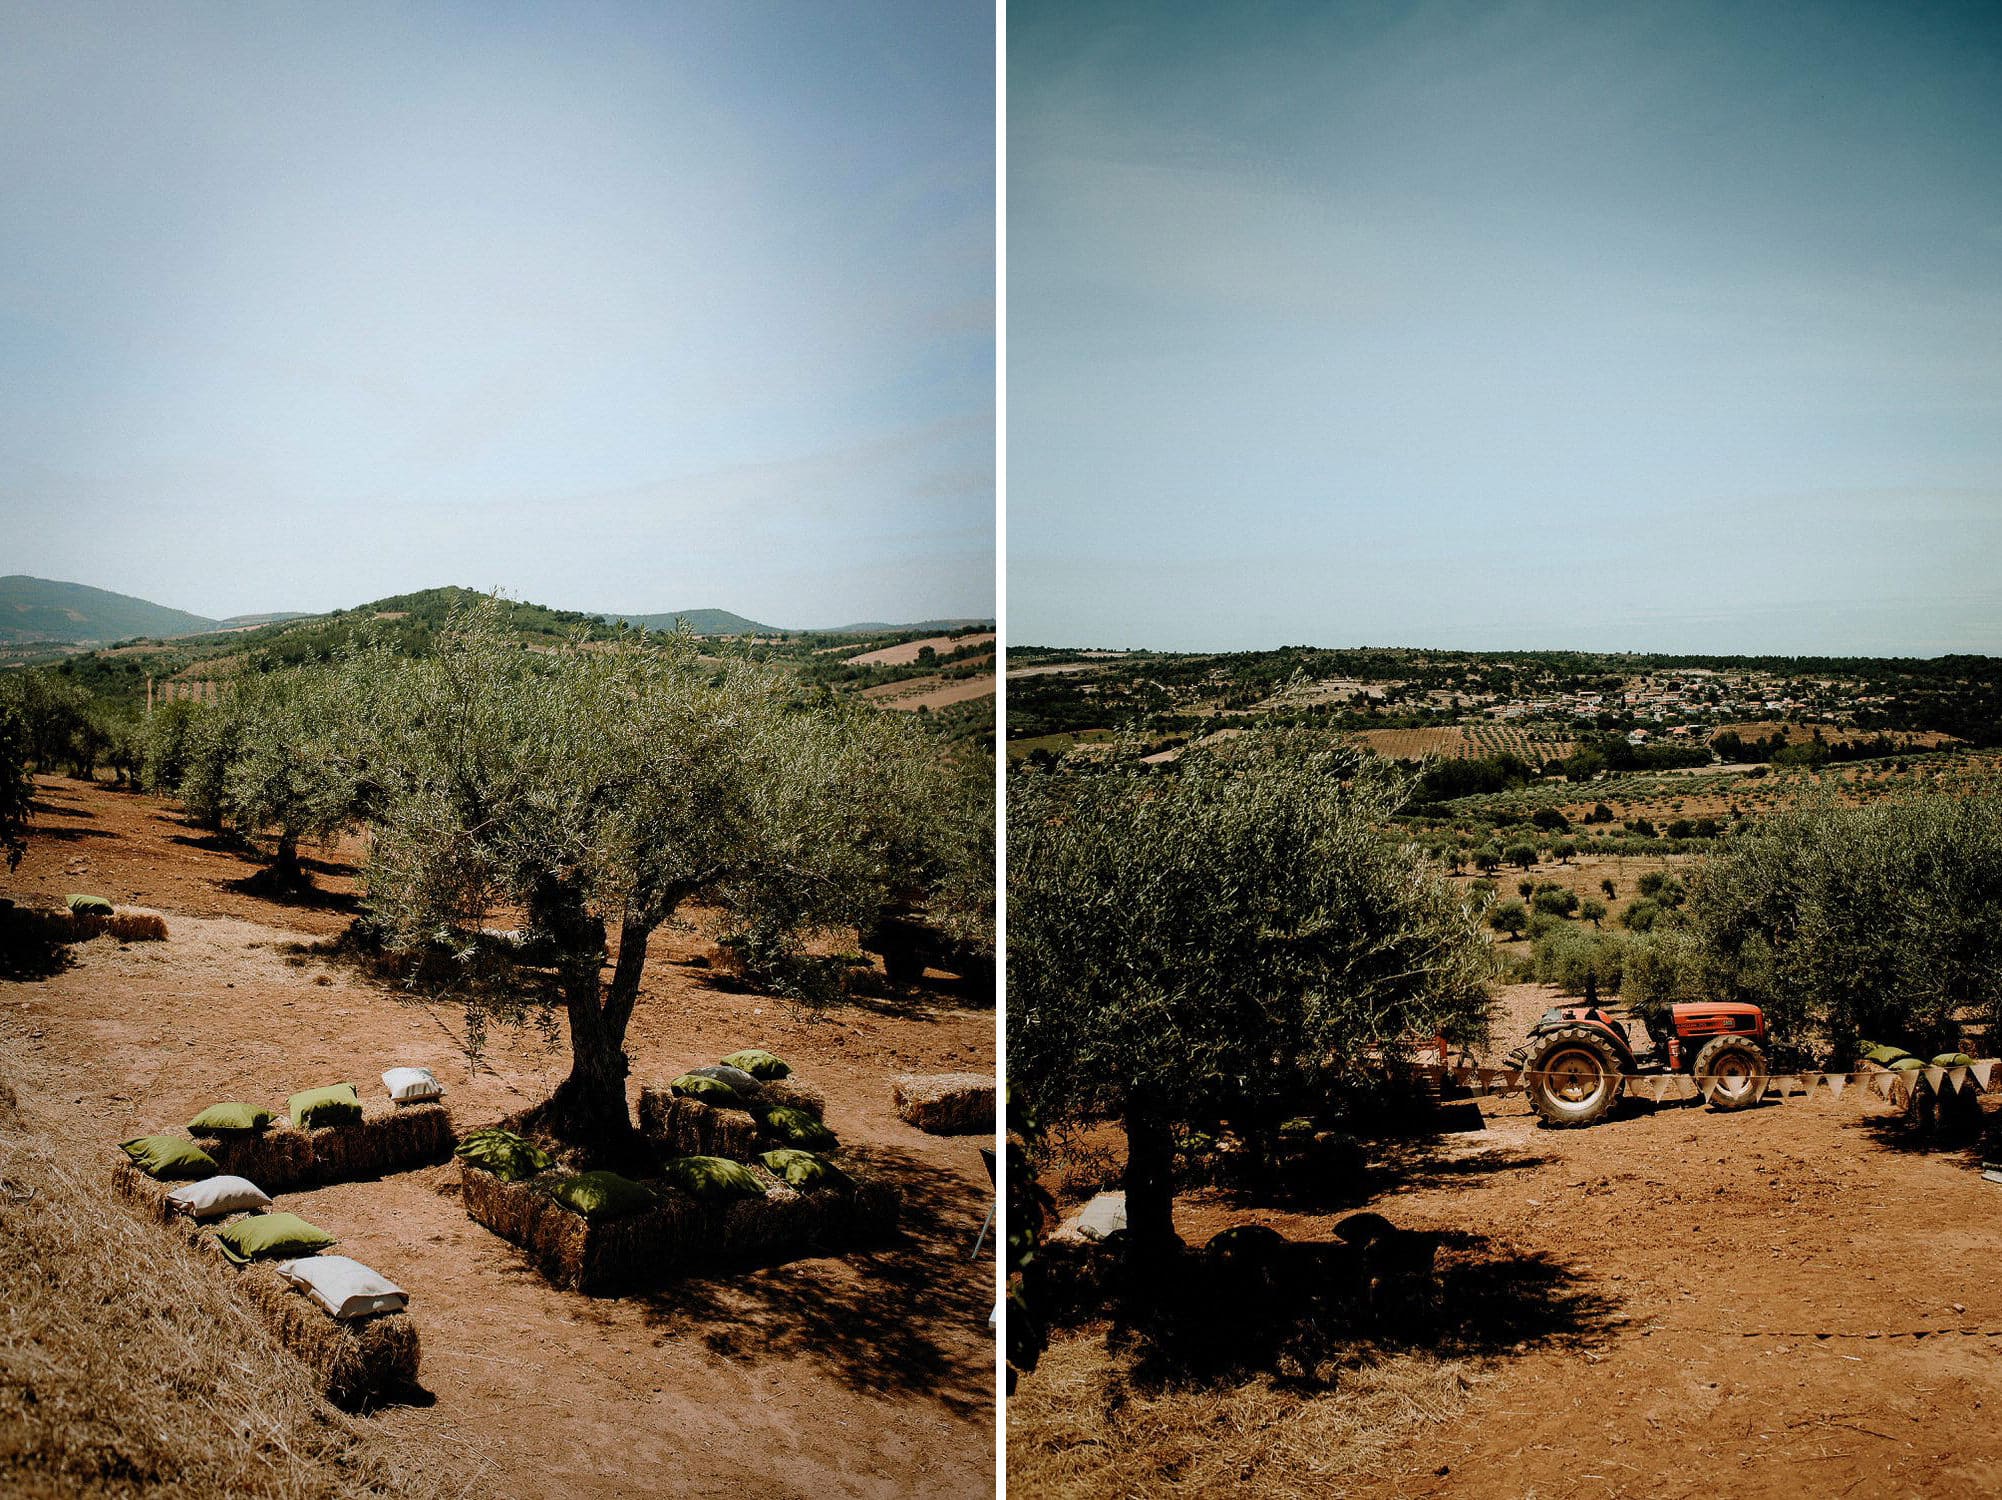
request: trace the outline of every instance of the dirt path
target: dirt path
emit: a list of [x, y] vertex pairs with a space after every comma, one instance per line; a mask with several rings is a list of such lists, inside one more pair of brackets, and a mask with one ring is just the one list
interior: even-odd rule
[[[901, 1123], [889, 1107], [889, 1073], [992, 1068], [992, 1012], [957, 1008], [946, 997], [853, 1005], [816, 1022], [763, 998], [725, 992], [693, 963], [708, 942], [694, 932], [662, 934], [629, 1040], [635, 1088], [748, 1044], [770, 1045], [827, 1092], [829, 1120], [845, 1141], [906, 1181], [906, 1240], [880, 1252], [686, 1280], [652, 1296], [604, 1300], [554, 1291], [461, 1210], [451, 1167], [291, 1194], [284, 1204], [341, 1237], [342, 1249], [406, 1285], [422, 1331], [428, 1404], [390, 1408], [371, 1420], [436, 1444], [442, 1462], [489, 1465], [488, 1493], [512, 1497], [686, 1495], [986, 1496], [993, 1490], [993, 1258], [966, 1261], [991, 1191], [972, 1140], [932, 1138]], [[172, 934], [166, 943], [80, 945], [72, 968], [44, 982], [0, 984], [0, 1008], [28, 1025], [42, 1059], [60, 1070], [73, 1105], [101, 1116], [105, 1144], [185, 1119], [208, 1102], [231, 1097], [278, 1104], [294, 1089], [347, 1078], [369, 1088], [390, 1064], [428, 1062], [446, 1079], [458, 1129], [487, 1122], [545, 1095], [565, 1071], [562, 1039], [495, 1031], [484, 1070], [472, 1073], [458, 1050], [463, 1014], [406, 1000], [290, 948], [348, 920], [338, 905], [278, 907], [232, 887], [255, 867], [202, 843], [154, 800], [57, 780], [46, 785], [29, 856], [4, 892], [45, 902], [79, 888], [165, 912]], [[319, 878], [336, 897], [353, 885], [336, 859]]]

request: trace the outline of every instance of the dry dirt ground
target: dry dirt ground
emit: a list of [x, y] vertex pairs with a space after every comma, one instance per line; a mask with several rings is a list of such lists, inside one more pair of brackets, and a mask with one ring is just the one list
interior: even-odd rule
[[[973, 1138], [934, 1138], [901, 1123], [890, 1106], [890, 1074], [992, 1068], [993, 1011], [964, 1008], [941, 988], [900, 1000], [866, 1000], [813, 1020], [767, 998], [725, 991], [689, 962], [709, 946], [698, 932], [661, 934], [629, 1039], [634, 1089], [746, 1045], [770, 1046], [828, 1094], [827, 1118], [849, 1148], [904, 1180], [906, 1232], [900, 1244], [864, 1254], [690, 1278], [647, 1296], [602, 1299], [555, 1291], [462, 1210], [450, 1166], [288, 1195], [284, 1205], [339, 1236], [342, 1249], [409, 1288], [423, 1340], [423, 1398], [367, 1420], [434, 1445], [440, 1462], [486, 1472], [476, 1492], [511, 1497], [686, 1495], [985, 1496], [993, 1491], [994, 1259], [967, 1260], [991, 1193]], [[256, 866], [205, 844], [160, 801], [83, 783], [45, 779], [26, 860], [3, 889], [17, 900], [52, 903], [78, 889], [165, 913], [172, 935], [164, 943], [78, 945], [73, 967], [49, 979], [0, 984], [0, 1012], [26, 1025], [39, 1061], [56, 1067], [71, 1105], [99, 1117], [107, 1168], [118, 1140], [183, 1121], [209, 1102], [236, 1098], [278, 1106], [295, 1089], [349, 1079], [370, 1090], [390, 1064], [433, 1064], [461, 1132], [542, 1099], [564, 1074], [565, 1049], [533, 1035], [496, 1030], [479, 1072], [464, 1061], [462, 1011], [417, 1003], [289, 948], [343, 927], [352, 867], [323, 863], [316, 874], [328, 904], [280, 906], [235, 887]]]
[[[1359, 1441], [1351, 1470], [1299, 1493], [1431, 1497], [1929, 1495], [1995, 1493], [2002, 1406], [2002, 1187], [1981, 1178], [1979, 1149], [1918, 1151], [1882, 1106], [1850, 1096], [1834, 1103], [1791, 1100], [1728, 1116], [1692, 1104], [1626, 1105], [1612, 1121], [1584, 1131], [1544, 1130], [1518, 1095], [1457, 1106], [1465, 1132], [1378, 1148], [1367, 1198], [1303, 1212], [1262, 1206], [1209, 1190], [1178, 1201], [1177, 1228], [1194, 1244], [1232, 1223], [1267, 1223], [1293, 1239], [1327, 1240], [1345, 1214], [1368, 1207], [1405, 1229], [1443, 1232], [1439, 1280], [1447, 1296], [1514, 1300], [1483, 1321], [1506, 1331], [1452, 1361], [1472, 1373], [1461, 1397], [1441, 1402], [1407, 1369], [1398, 1379], [1414, 1398], [1382, 1416], [1397, 1442]], [[1511, 987], [1506, 1034], [1556, 998], [1541, 986]], [[1274, 1439], [1218, 1418], [1204, 1445], [1269, 1449]], [[1082, 1343], [1063, 1345], [1057, 1378], [1074, 1378]], [[1294, 1408], [1303, 1424], [1326, 1420], [1304, 1403]], [[1370, 1371], [1355, 1399], [1372, 1400]], [[1011, 1441], [1028, 1436], [1011, 1413]], [[1137, 1482], [1132, 1494], [1172, 1490]]]

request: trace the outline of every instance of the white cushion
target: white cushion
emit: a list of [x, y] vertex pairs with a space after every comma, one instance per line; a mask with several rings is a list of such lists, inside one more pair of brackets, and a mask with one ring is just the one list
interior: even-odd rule
[[269, 1206], [272, 1200], [246, 1178], [232, 1175], [218, 1175], [180, 1185], [165, 1195], [167, 1203], [175, 1210], [187, 1213], [197, 1219], [212, 1218], [240, 1211], [258, 1210]]
[[351, 1319], [400, 1310], [407, 1305], [407, 1293], [371, 1269], [347, 1256], [318, 1255], [275, 1263], [279, 1273], [337, 1319]]
[[382, 1074], [382, 1080], [392, 1100], [398, 1102], [410, 1102], [440, 1098], [444, 1092], [440, 1083], [428, 1068], [395, 1067]]

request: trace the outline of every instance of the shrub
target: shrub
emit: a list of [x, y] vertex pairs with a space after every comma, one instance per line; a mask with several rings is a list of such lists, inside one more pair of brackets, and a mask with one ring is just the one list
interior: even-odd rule
[[1521, 936], [1529, 924], [1529, 910], [1522, 901], [1511, 900], [1497, 903], [1488, 910], [1487, 919], [1490, 927], [1512, 939]]
[[1557, 917], [1568, 917], [1579, 911], [1580, 899], [1572, 890], [1562, 888], [1537, 891], [1532, 903], [1534, 911]]
[[1621, 924], [1631, 932], [1648, 932], [1654, 930], [1661, 918], [1663, 909], [1655, 900], [1641, 899], [1632, 903], [1622, 914]]

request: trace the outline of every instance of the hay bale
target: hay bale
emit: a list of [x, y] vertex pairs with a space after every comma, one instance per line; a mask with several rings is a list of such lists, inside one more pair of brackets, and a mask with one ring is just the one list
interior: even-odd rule
[[720, 1109], [701, 1101], [675, 1095], [666, 1084], [648, 1084], [641, 1092], [638, 1113], [641, 1133], [670, 1156], [709, 1155], [750, 1162], [762, 1149], [758, 1121], [742, 1109]]
[[927, 1133], [942, 1135], [967, 1134], [994, 1134], [996, 1113], [996, 1083], [992, 1075], [964, 1073], [926, 1075], [900, 1075], [893, 1080], [893, 1099], [898, 1116]]
[[163, 1224], [173, 1224], [177, 1217], [166, 1200], [166, 1194], [179, 1183], [162, 1183], [148, 1176], [129, 1160], [121, 1160], [112, 1167], [112, 1186], [116, 1193], [141, 1211], [144, 1216]]
[[222, 1173], [245, 1177], [268, 1193], [277, 1193], [317, 1182], [311, 1134], [292, 1129], [288, 1124], [275, 1124], [263, 1130], [235, 1132], [204, 1138], [204, 1146]]
[[[348, 1408], [375, 1404], [417, 1383], [421, 1350], [417, 1326], [405, 1310], [356, 1319], [338, 1320], [286, 1281], [271, 1264], [255, 1262], [240, 1268], [229, 1265], [217, 1247], [213, 1250], [217, 1263], [233, 1274], [233, 1284], [281, 1342], [313, 1372], [329, 1400]], [[202, 1237], [213, 1247], [213, 1236]]]
[[756, 1103], [759, 1108], [774, 1107], [789, 1107], [798, 1109], [809, 1115], [816, 1121], [824, 1121], [825, 1097], [819, 1088], [794, 1076], [764, 1082]]
[[760, 1165], [750, 1168], [766, 1189], [764, 1197], [707, 1202], [665, 1185], [653, 1183], [658, 1206], [644, 1212], [595, 1223], [559, 1204], [546, 1189], [554, 1175], [512, 1183], [461, 1162], [461, 1196], [470, 1218], [519, 1247], [550, 1282], [561, 1288], [592, 1293], [651, 1284], [705, 1265], [774, 1264], [847, 1245], [876, 1242], [894, 1231], [900, 1202], [894, 1186], [879, 1178], [858, 1178], [852, 1191], [825, 1189], [804, 1194], [783, 1184]]
[[305, 1132], [311, 1151], [315, 1181], [323, 1184], [370, 1178], [448, 1160], [455, 1142], [449, 1114], [444, 1105], [430, 1102], [390, 1107], [386, 1112], [366, 1114], [359, 1124], [327, 1126]]

